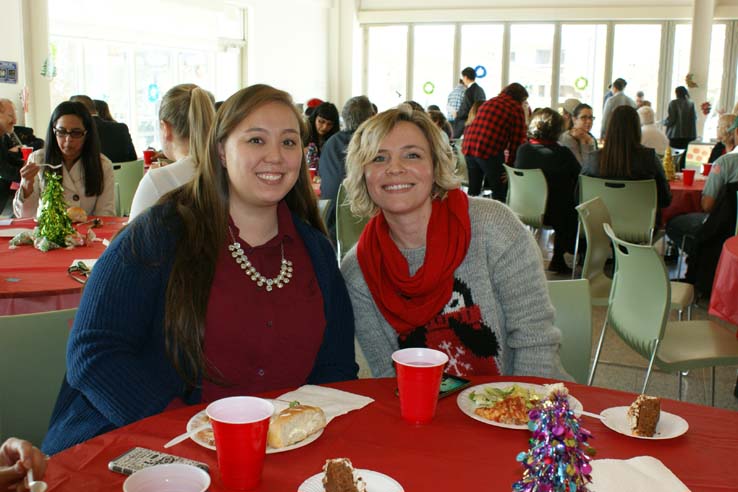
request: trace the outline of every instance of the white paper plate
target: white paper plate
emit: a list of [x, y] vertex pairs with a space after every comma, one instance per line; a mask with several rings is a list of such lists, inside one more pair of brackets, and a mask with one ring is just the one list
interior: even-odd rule
[[0, 237], [12, 238], [19, 234], [23, 232], [31, 232], [34, 230], [31, 228], [8, 228], [6, 229], [0, 229]]
[[[519, 382], [498, 382], [482, 384], [468, 388], [461, 392], [457, 398], [457, 404], [463, 413], [474, 419], [489, 425], [512, 429], [528, 430], [527, 424], [506, 424], [483, 418], [475, 413], [476, 405], [468, 396], [474, 391], [484, 391], [485, 388], [507, 388], [513, 385], [516, 385], [522, 388], [528, 388], [532, 389], [537, 393], [543, 396], [547, 394], [548, 390], [544, 386], [529, 383]], [[576, 415], [580, 415], [583, 408], [582, 403], [571, 395], [568, 396], [570, 407]]]
[[[366, 482], [366, 489], [370, 492], [404, 492], [403, 487], [394, 479], [384, 474], [370, 470], [362, 469], [356, 469], [357, 474]], [[312, 476], [303, 482], [298, 488], [298, 492], [324, 492], [325, 490], [322, 481], [325, 472], [322, 472]]]
[[[309, 436], [305, 439], [289, 446], [278, 448], [273, 448], [267, 445], [266, 453], [271, 454], [285, 452], [308, 445], [319, 438], [325, 429], [320, 429], [319, 431]], [[209, 429], [210, 434], [209, 438], [202, 434], [208, 431], [202, 431], [192, 436], [191, 439], [198, 444], [208, 449], [216, 450], [212, 436], [212, 428]], [[206, 410], [202, 410], [193, 416], [188, 422], [186, 428], [188, 432], [207, 423], [207, 419]], [[268, 400], [275, 406], [275, 414], [278, 413], [288, 406], [288, 403], [276, 400]]]
[[605, 425], [611, 429], [621, 434], [634, 438], [650, 440], [658, 440], [675, 438], [683, 434], [688, 430], [689, 426], [686, 420], [679, 416], [663, 411], [661, 411], [654, 436], [650, 437], [633, 435], [630, 425], [627, 418], [627, 412], [629, 407], [625, 406], [607, 408], [601, 412], [602, 420]]

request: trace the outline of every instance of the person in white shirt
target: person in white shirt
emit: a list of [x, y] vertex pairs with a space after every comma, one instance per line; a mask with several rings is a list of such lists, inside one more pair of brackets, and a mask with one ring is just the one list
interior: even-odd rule
[[208, 92], [194, 84], [180, 84], [169, 89], [162, 99], [159, 112], [160, 128], [163, 151], [167, 158], [175, 160], [175, 162], [164, 167], [149, 170], [140, 182], [133, 199], [129, 216], [131, 220], [154, 204], [166, 193], [187, 183], [194, 177], [196, 168], [205, 156], [207, 137], [215, 117], [213, 98]]
[[667, 147], [669, 146], [669, 140], [665, 133], [655, 125], [655, 115], [653, 109], [649, 106], [642, 106], [638, 109], [638, 113], [641, 124], [641, 144], [647, 147], [653, 148], [658, 156], [663, 156]]
[[[45, 148], [34, 152], [30, 155], [27, 162], [20, 170], [21, 184], [14, 197], [13, 210], [16, 217], [32, 217], [37, 215], [40, 197], [45, 187], [46, 175], [52, 173], [61, 175], [65, 201], [68, 207], [77, 206], [83, 208], [88, 215], [105, 216], [115, 215], [114, 192], [115, 183], [112, 165], [109, 159], [100, 153], [100, 146], [95, 124], [87, 108], [82, 103], [66, 101], [59, 104], [52, 114], [47, 132]], [[62, 165], [56, 170], [41, 164]]]

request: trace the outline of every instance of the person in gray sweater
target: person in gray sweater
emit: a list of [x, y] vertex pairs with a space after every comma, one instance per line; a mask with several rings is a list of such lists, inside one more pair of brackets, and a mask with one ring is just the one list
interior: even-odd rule
[[453, 174], [455, 156], [427, 115], [402, 105], [366, 121], [354, 135], [348, 149], [346, 187], [353, 214], [371, 218], [356, 246], [349, 251], [341, 266], [354, 310], [357, 337], [374, 377], [394, 376], [391, 354], [402, 347], [428, 347], [443, 351], [450, 357], [445, 371], [458, 375], [531, 375], [564, 379], [571, 379], [561, 367], [558, 354], [560, 332], [553, 324], [554, 310], [549, 300], [541, 255], [532, 236], [506, 206], [493, 200], [467, 197], [459, 188], [458, 180]]

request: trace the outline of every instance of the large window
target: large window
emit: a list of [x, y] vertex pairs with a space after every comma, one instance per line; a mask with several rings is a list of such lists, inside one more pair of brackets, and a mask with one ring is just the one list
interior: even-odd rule
[[534, 109], [540, 107], [547, 107], [551, 105], [552, 52], [554, 28], [554, 24], [512, 24], [511, 29], [511, 50], [509, 76], [510, 82], [517, 82], [525, 86], [529, 93], [529, 105]]
[[412, 99], [419, 103], [424, 107], [433, 104], [437, 105], [445, 112], [447, 96], [455, 85], [451, 76], [453, 67], [454, 25], [426, 25], [414, 27], [414, 55]]
[[[563, 103], [567, 98], [574, 98], [593, 107], [598, 114], [603, 102], [603, 96], [602, 89], [603, 85], [607, 32], [606, 25], [571, 24], [561, 26], [561, 46], [559, 92], [559, 103]], [[592, 133], [599, 136], [600, 121], [596, 119], [593, 126]]]
[[679, 86], [686, 86], [685, 79], [690, 70], [690, 58], [691, 44], [692, 28], [691, 24], [677, 24], [675, 28], [671, 84], [668, 89], [669, 97], [670, 100], [674, 98], [674, 90]]
[[382, 111], [398, 104], [408, 99], [406, 92], [407, 52], [407, 26], [392, 26], [370, 27], [368, 31], [368, 59], [367, 90], [369, 99]]
[[[472, 24], [461, 26], [461, 52], [460, 65], [461, 69], [467, 67], [478, 68], [478, 76], [476, 81], [485, 91], [487, 98], [495, 96], [501, 91], [501, 71], [503, 55], [503, 41], [504, 27], [500, 24]], [[460, 74], [455, 74], [455, 80], [460, 79]]]
[[657, 102], [659, 71], [661, 35], [662, 26], [658, 24], [617, 24], [615, 28], [612, 79], [621, 78], [626, 79], [627, 85], [625, 92], [634, 99], [636, 92], [643, 91], [645, 99], [651, 101], [653, 109], [658, 113]]

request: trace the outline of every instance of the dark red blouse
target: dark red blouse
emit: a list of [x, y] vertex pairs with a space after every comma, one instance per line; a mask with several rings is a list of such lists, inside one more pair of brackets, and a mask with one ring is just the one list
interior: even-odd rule
[[277, 277], [281, 263], [281, 244], [284, 244], [284, 257], [293, 262], [293, 276], [283, 288], [268, 292], [247, 276], [229, 252], [225, 244], [217, 263], [207, 311], [204, 347], [206, 358], [230, 384], [226, 388], [203, 380], [202, 401], [207, 402], [230, 396], [254, 394], [270, 390], [298, 386], [305, 383], [312, 369], [321, 344], [326, 323], [322, 296], [309, 254], [292, 221], [292, 216], [285, 202], [280, 202], [278, 209], [278, 234], [265, 244], [254, 248], [238, 236], [238, 230], [231, 220], [230, 225], [246, 255], [257, 271], [267, 278]]

